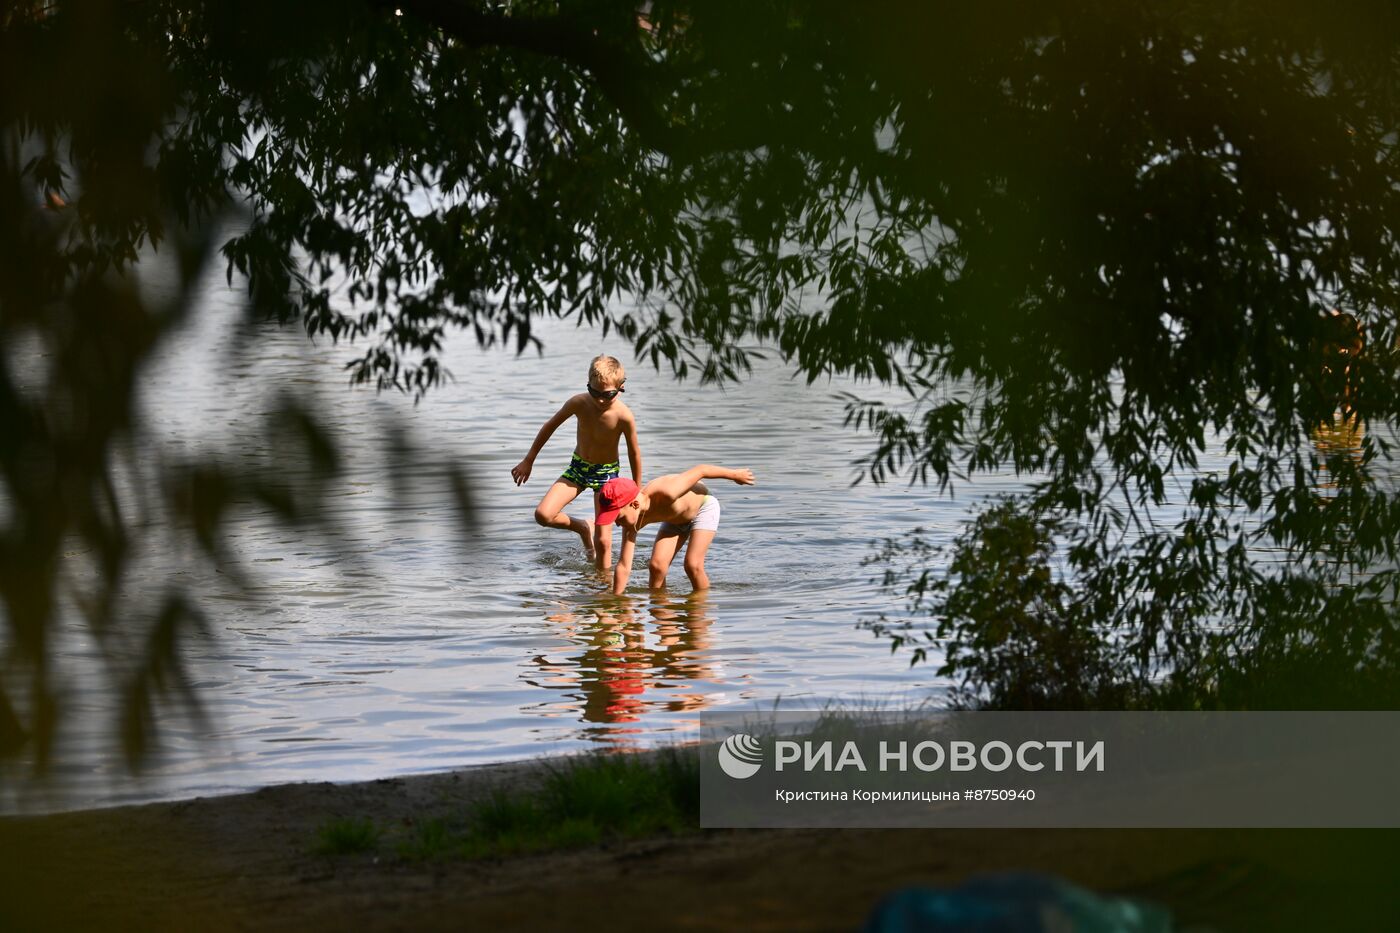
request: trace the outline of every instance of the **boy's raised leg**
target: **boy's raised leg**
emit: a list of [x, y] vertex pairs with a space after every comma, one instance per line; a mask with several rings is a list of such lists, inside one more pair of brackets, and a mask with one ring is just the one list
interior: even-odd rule
[[595, 558], [594, 547], [593, 521], [573, 518], [563, 513], [563, 509], [583, 491], [584, 487], [559, 478], [550, 488], [537, 507], [534, 514], [536, 522], [542, 526], [569, 530], [579, 535], [582, 540], [586, 554], [591, 561]]

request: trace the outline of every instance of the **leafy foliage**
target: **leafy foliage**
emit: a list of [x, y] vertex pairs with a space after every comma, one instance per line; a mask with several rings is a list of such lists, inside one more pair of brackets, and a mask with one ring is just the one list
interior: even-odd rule
[[[1120, 705], [1127, 700], [1129, 686], [1148, 682], [1151, 672], [1125, 664], [1113, 647], [1117, 637], [1114, 608], [1083, 599], [1055, 570], [1053, 560], [1058, 527], [1052, 522], [1018, 510], [1014, 501], [1005, 499], [984, 509], [954, 546], [947, 572], [956, 585], [929, 570], [935, 550], [918, 537], [912, 542], [891, 542], [881, 560], [916, 552], [917, 577], [907, 586], [917, 608], [938, 607], [938, 623], [931, 637], [942, 645], [943, 662], [937, 673], [958, 679], [962, 685], [958, 700], [967, 705], [989, 704], [1010, 709], [1070, 708], [1079, 709]], [[914, 648], [915, 660], [923, 659], [925, 647]]]
[[[876, 446], [864, 467], [876, 482], [902, 475], [940, 486], [984, 470], [1013, 468], [1038, 478], [1034, 491], [975, 522], [945, 597], [921, 608], [981, 627], [1039, 618], [1093, 668], [1138, 683], [1167, 674], [1220, 702], [1231, 665], [1316, 663], [1384, 685], [1394, 669], [1397, 507], [1386, 446], [1397, 415], [1396, 310], [1400, 285], [1396, 12], [1390, 5], [1356, 3], [1323, 12], [1301, 2], [1123, 4], [1102, 0], [970, 4], [591, 0], [226, 3], [152, 1], [9, 4], [0, 15], [0, 223], [3, 448], [6, 618], [28, 700], [19, 710], [0, 688], [0, 739], [11, 751], [54, 720], [45, 663], [64, 535], [96, 541], [104, 580], [119, 579], [127, 521], [106, 505], [114, 452], [132, 432], [131, 387], [184, 305], [148, 309], [118, 273], [157, 244], [190, 276], [214, 253], [249, 286], [249, 308], [361, 346], [352, 379], [421, 394], [445, 378], [437, 353], [452, 330], [528, 350], [535, 315], [569, 317], [628, 337], [659, 366], [704, 379], [736, 378], [765, 346], [812, 379], [839, 372], [899, 384], [910, 394], [904, 407], [851, 402], [850, 421], [873, 429]], [[210, 549], [228, 502], [207, 495], [259, 483], [192, 465], [181, 474], [201, 489], [189, 525]], [[57, 360], [39, 399], [19, 393], [12, 356], [37, 335]], [[1334, 307], [1356, 319], [1364, 350], [1339, 367]], [[1200, 453], [1219, 436], [1232, 462], [1224, 473], [1197, 473]], [[1314, 439], [1339, 409], [1356, 431], [1351, 446]], [[1171, 500], [1181, 519], [1163, 528], [1145, 517]], [[110, 599], [97, 598], [94, 626], [114, 618]]]

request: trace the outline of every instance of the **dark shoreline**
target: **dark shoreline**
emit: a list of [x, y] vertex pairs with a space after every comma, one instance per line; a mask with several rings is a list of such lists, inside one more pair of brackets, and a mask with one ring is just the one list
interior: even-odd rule
[[497, 787], [529, 788], [552, 762], [545, 760], [346, 784], [314, 783], [280, 785], [245, 794], [0, 819], [0, 914], [14, 918], [6, 930], [271, 930], [535, 928], [832, 930], [857, 928], [882, 895], [905, 885], [956, 885], [971, 875], [1012, 871], [1048, 872], [1095, 891], [1147, 898], [1169, 907], [1185, 930], [1376, 929], [1395, 916], [1393, 857], [1400, 831], [1236, 830], [713, 830], [502, 859], [407, 861], [385, 848], [367, 854], [328, 856], [312, 852], [316, 829], [332, 819], [369, 818], [393, 832], [462, 809]]
[[[132, 808], [181, 805], [199, 801], [215, 801], [264, 793], [281, 788], [329, 785], [339, 787], [376, 784], [388, 781], [411, 781], [440, 779], [452, 775], [467, 775], [482, 771], [521, 768], [534, 769], [552, 758], [534, 758], [451, 766], [438, 770], [427, 770], [377, 777], [322, 781], [314, 780], [294, 780], [262, 784], [217, 786], [209, 788], [193, 788], [173, 796], [135, 792], [131, 794], [132, 799], [103, 798], [79, 800], [79, 793], [61, 789], [51, 792], [41, 783], [20, 791], [6, 804], [10, 809], [0, 808], [0, 822], [77, 814], [97, 813]], [[573, 754], [556, 756], [559, 760], [567, 760]]]

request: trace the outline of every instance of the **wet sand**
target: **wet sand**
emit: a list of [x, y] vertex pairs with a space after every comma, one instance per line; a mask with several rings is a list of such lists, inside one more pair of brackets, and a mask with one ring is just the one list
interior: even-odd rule
[[[0, 819], [0, 928], [7, 931], [128, 930], [144, 931], [569, 929], [648, 930], [849, 930], [858, 928], [880, 896], [904, 885], [953, 885], [978, 873], [1027, 870], [1052, 873], [1095, 890], [1150, 898], [1172, 909], [1184, 930], [1361, 930], [1386, 928], [1400, 909], [1394, 882], [1397, 831], [923, 830], [869, 831], [793, 830], [712, 831], [492, 861], [408, 861], [395, 854], [393, 839], [424, 819], [453, 817], [495, 786], [529, 784], [541, 774], [540, 764], [524, 763], [347, 785], [292, 784], [241, 795], [32, 817]], [[318, 827], [333, 819], [369, 817], [386, 830], [377, 854], [324, 856], [312, 853]]]

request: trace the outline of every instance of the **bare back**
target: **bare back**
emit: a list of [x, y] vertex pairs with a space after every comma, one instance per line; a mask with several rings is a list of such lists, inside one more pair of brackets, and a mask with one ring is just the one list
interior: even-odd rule
[[704, 501], [703, 484], [698, 484], [675, 496], [667, 488], [667, 482], [680, 474], [669, 474], [649, 481], [643, 491], [650, 497], [642, 526], [660, 522], [669, 522], [673, 524], [686, 524], [694, 520]]

